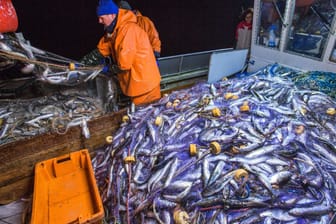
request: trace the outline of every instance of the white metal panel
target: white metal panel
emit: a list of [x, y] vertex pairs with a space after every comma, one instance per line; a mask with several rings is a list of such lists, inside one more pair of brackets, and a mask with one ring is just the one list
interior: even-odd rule
[[248, 51], [248, 49], [244, 49], [240, 50], [236, 50], [225, 52], [215, 52], [211, 54], [209, 67], [208, 82], [211, 83], [216, 82], [224, 77], [229, 76], [236, 73], [241, 71], [245, 65]]
[[[250, 72], [254, 72], [267, 65], [273, 63], [278, 63], [283, 65], [301, 70], [312, 71], [317, 71], [336, 72], [336, 64], [326, 59], [325, 61], [319, 61], [299, 55], [283, 52], [269, 48], [261, 46], [254, 45], [251, 50], [253, 53], [250, 58], [250, 61], [254, 61], [254, 64], [250, 64], [248, 70]], [[328, 50], [330, 51], [329, 56], [332, 50]]]

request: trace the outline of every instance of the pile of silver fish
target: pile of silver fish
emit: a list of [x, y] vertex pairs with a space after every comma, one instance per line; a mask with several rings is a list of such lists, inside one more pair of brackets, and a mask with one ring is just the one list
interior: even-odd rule
[[162, 97], [159, 102], [138, 109], [125, 118], [120, 128], [112, 137], [110, 144], [98, 151], [92, 162], [105, 210], [105, 223], [198, 223], [330, 223], [335, 212], [336, 188], [336, 102], [329, 96], [321, 92], [297, 88], [291, 80], [269, 74], [270, 66], [244, 78], [234, 78], [220, 81], [213, 84], [199, 83], [191, 88], [176, 91]]
[[16, 68], [19, 72], [9, 75], [10, 78], [24, 77], [32, 75], [40, 82], [56, 85], [74, 86], [94, 79], [99, 75], [102, 70], [102, 66], [88, 66], [73, 60], [31, 46], [29, 41], [25, 40], [22, 33], [7, 33], [3, 34], [0, 34], [0, 72], [4, 71], [5, 73], [10, 71], [10, 69]]
[[52, 95], [29, 99], [6, 99], [0, 100], [0, 144], [4, 144], [42, 134], [49, 132], [61, 134], [66, 134], [69, 128], [76, 126], [81, 126], [83, 135], [87, 138], [91, 137], [87, 123], [89, 120], [104, 114], [101, 103], [97, 100], [88, 96], [83, 93], [66, 93], [59, 92]]

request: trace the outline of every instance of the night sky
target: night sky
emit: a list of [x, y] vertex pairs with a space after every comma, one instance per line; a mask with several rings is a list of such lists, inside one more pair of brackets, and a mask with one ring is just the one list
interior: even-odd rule
[[[253, 1], [241, 0], [217, 0], [213, 1], [199, 0], [172, 0], [168, 1], [158, 0], [129, 0], [130, 5], [134, 8], [138, 9], [145, 15], [152, 19], [159, 33], [162, 44], [162, 49], [161, 56], [166, 56], [232, 47], [234, 44], [234, 33], [242, 8], [253, 5]], [[98, 0], [12, 0], [18, 16], [19, 22], [19, 28], [16, 32], [22, 32], [26, 40], [29, 40], [32, 46], [72, 59], [78, 60], [93, 49], [95, 48], [99, 39], [103, 34], [103, 26], [99, 24], [96, 14], [96, 8]]]

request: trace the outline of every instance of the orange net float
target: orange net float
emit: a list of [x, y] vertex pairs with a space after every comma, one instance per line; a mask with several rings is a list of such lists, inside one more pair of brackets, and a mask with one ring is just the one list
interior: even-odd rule
[[11, 0], [0, 0], [0, 33], [14, 32], [17, 30], [18, 26], [18, 20], [16, 12]]

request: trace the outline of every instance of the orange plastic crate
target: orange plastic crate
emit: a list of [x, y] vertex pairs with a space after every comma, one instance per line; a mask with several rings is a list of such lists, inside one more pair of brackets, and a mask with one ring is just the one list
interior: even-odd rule
[[101, 223], [104, 213], [103, 207], [99, 192], [96, 183], [90, 157], [87, 148], [79, 151], [55, 158], [37, 163], [35, 166], [34, 192], [31, 224], [48, 224], [89, 223]]

